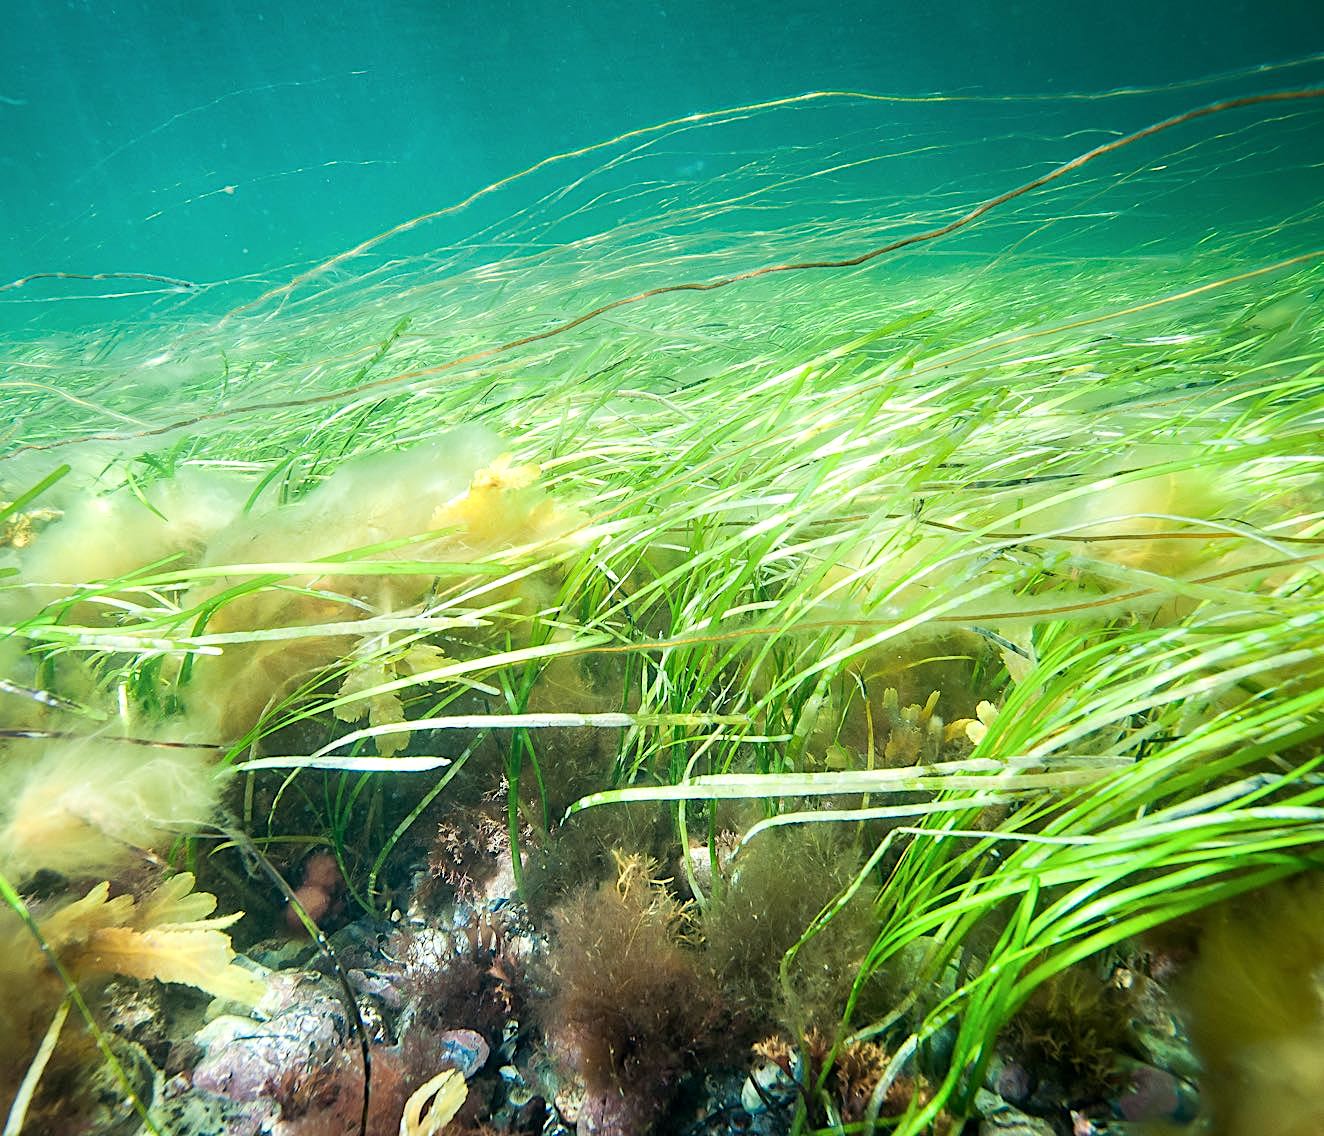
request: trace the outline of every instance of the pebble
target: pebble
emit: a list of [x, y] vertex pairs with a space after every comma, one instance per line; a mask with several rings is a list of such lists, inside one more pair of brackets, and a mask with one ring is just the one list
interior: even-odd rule
[[984, 1087], [1012, 1105], [1023, 1105], [1029, 1098], [1034, 1087], [1031, 1073], [1019, 1062], [995, 1056], [990, 1063], [984, 1081]]
[[751, 1114], [765, 1111], [770, 1107], [784, 1105], [795, 1097], [797, 1090], [796, 1083], [773, 1061], [760, 1061], [746, 1079], [741, 1092], [741, 1106]]
[[1170, 1072], [1138, 1062], [1128, 1062], [1125, 1067], [1127, 1086], [1112, 1102], [1114, 1111], [1119, 1118], [1131, 1122], [1152, 1123], [1166, 1121], [1185, 1123], [1193, 1119], [1198, 1109], [1198, 1100], [1192, 1088]]
[[440, 1064], [458, 1070], [469, 1080], [480, 1071], [489, 1059], [490, 1049], [486, 1040], [476, 1031], [465, 1029], [455, 1029], [442, 1032], [438, 1039], [441, 1050]]
[[566, 1081], [555, 1094], [554, 1105], [558, 1114], [565, 1124], [573, 1127], [577, 1124], [581, 1110], [583, 1109], [586, 1093], [584, 1086], [576, 1081]]
[[979, 1136], [1056, 1136], [1056, 1130], [1048, 1121], [1028, 1115], [1015, 1108], [994, 1093], [982, 1089], [976, 1094], [975, 1107], [981, 1119], [978, 1130]]
[[269, 977], [267, 992], [258, 1003], [257, 1011], [269, 1019], [264, 1022], [234, 1015], [217, 1016], [193, 1037], [205, 1054], [191, 1075], [194, 1086], [236, 1101], [257, 1101], [273, 1094], [277, 1086], [290, 1080], [292, 1070], [315, 1068], [330, 1060], [348, 1036], [344, 1009], [338, 997], [324, 981], [305, 975], [278, 973]]

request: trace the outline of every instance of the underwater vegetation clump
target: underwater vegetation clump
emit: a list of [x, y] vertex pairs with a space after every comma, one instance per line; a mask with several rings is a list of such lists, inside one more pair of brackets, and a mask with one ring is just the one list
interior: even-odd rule
[[214, 773], [214, 755], [203, 749], [163, 750], [122, 741], [93, 738], [51, 739], [39, 752], [16, 750], [5, 761], [0, 818], [0, 855], [10, 871], [21, 877], [43, 868], [77, 878], [107, 872], [134, 863], [144, 849], [168, 843], [175, 833], [195, 828], [211, 820], [220, 797], [220, 784]]
[[[1011, 1106], [1059, 1128], [1145, 1108], [1130, 1082], [1186, 1089], [1195, 1063], [1142, 1048], [1131, 1000], [1090, 985], [1094, 963], [1162, 928], [1206, 920], [1198, 958], [1170, 979], [1204, 1073], [1201, 1121], [1233, 1134], [1255, 1130], [1226, 1085], [1254, 1085], [1292, 1104], [1283, 1125], [1316, 1123], [1317, 963], [1311, 885], [1280, 882], [1319, 865], [1324, 816], [1324, 273], [1317, 188], [1277, 176], [1319, 124], [1322, 99], [1301, 91], [1230, 99], [1117, 132], [1118, 101], [1091, 108], [1106, 142], [1042, 141], [1047, 176], [1000, 175], [996, 193], [954, 159], [940, 195], [880, 195], [875, 171], [934, 175], [876, 147], [895, 110], [882, 99], [826, 95], [684, 120], [539, 165], [576, 162], [559, 190], [444, 248], [417, 249], [430, 219], [417, 219], [255, 296], [240, 281], [191, 293], [110, 341], [20, 336], [9, 353], [61, 382], [0, 388], [0, 411], [22, 426], [0, 471], [2, 676], [0, 878], [8, 909], [6, 1098], [14, 1131], [39, 1125], [69, 1084], [91, 1084], [104, 1060], [144, 1132], [172, 1131], [180, 1115], [262, 1115], [272, 1131], [389, 1131], [456, 1107], [453, 1130], [536, 1132], [553, 1113], [585, 1134], [658, 1131], [729, 1081], [714, 1109], [780, 1131], [944, 1131]], [[129, 1076], [107, 975], [193, 986], [233, 1003], [200, 1029], [172, 986], [147, 1078]], [[253, 1074], [254, 1050], [315, 1019], [320, 1056], [277, 1085]], [[698, 135], [728, 157], [678, 198], [667, 172]], [[1213, 216], [1195, 207], [1234, 185], [1275, 189]], [[250, 1014], [257, 976], [291, 1004]], [[162, 407], [134, 385], [165, 375], [175, 384]], [[1257, 1026], [1239, 1012], [1269, 996], [1279, 1010]], [[1257, 934], [1292, 946], [1288, 960], [1252, 947]], [[780, 145], [761, 151], [752, 123], [775, 127]], [[1175, 227], [1162, 205], [1173, 195], [1191, 207]], [[314, 930], [319, 950], [302, 954], [291, 930]], [[1013, 114], [987, 141], [1022, 137]], [[1252, 915], [1219, 922], [1241, 895]]]
[[745, 1026], [767, 1032], [780, 1029], [799, 1040], [816, 1030], [830, 1034], [840, 1013], [839, 1009], [874, 938], [878, 922], [867, 897], [858, 897], [835, 918], [831, 933], [811, 940], [783, 975], [781, 961], [818, 914], [853, 880], [862, 862], [858, 845], [835, 831], [820, 831], [808, 826], [804, 829], [774, 830], [752, 844], [732, 867], [729, 881], [710, 902], [703, 921], [708, 960], [720, 979], [725, 1004], [751, 1020]]
[[1210, 1130], [1222, 1136], [1248, 1136], [1267, 1127], [1286, 1136], [1306, 1136], [1324, 1125], [1324, 1017], [1324, 886], [1318, 873], [1293, 879], [1212, 909], [1203, 916], [1197, 932], [1197, 953], [1181, 983], [1181, 995], [1195, 1049], [1202, 1062], [1202, 1086], [1213, 1122]]
[[[253, 1006], [263, 993], [263, 983], [256, 974], [235, 962], [235, 953], [226, 930], [242, 915], [215, 916], [216, 897], [194, 889], [193, 874], [181, 871], [137, 898], [131, 894], [110, 895], [108, 883], [100, 883], [75, 900], [32, 904], [22, 915], [6, 909], [0, 932], [0, 979], [7, 993], [2, 1009], [3, 1043], [0, 1054], [4, 1107], [13, 1105], [23, 1071], [43, 1033], [52, 1042], [60, 1037], [72, 989], [88, 990], [116, 975], [186, 985], [236, 1005]], [[57, 1101], [44, 1106], [58, 1111], [45, 1124], [59, 1116]]]
[[706, 975], [703, 958], [685, 942], [687, 914], [660, 880], [650, 878], [655, 867], [637, 857], [620, 859], [617, 877], [570, 898], [556, 913], [553, 994], [546, 1008], [548, 1037], [555, 1052], [581, 1077], [587, 1093], [581, 1108], [585, 1130], [612, 1136], [651, 1131], [690, 1074], [725, 1043], [726, 1016]]

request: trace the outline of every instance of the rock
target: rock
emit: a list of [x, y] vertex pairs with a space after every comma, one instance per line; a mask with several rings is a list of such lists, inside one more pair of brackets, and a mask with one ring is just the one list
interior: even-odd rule
[[343, 1004], [325, 981], [313, 977], [279, 973], [270, 977], [267, 992], [258, 1004], [257, 1011], [269, 1017], [265, 1022], [235, 1015], [219, 1015], [193, 1037], [205, 1055], [193, 1071], [192, 1083], [200, 1089], [241, 1102], [283, 1097], [307, 1069], [320, 1067], [331, 1059], [345, 1041], [347, 1024]]
[[1127, 1062], [1124, 1068], [1126, 1088], [1113, 1099], [1112, 1106], [1117, 1116], [1125, 1121], [1150, 1124], [1163, 1121], [1186, 1123], [1193, 1119], [1198, 1109], [1198, 1100], [1192, 1088], [1172, 1073], [1140, 1062]]
[[175, 1136], [257, 1136], [268, 1131], [280, 1112], [273, 1102], [239, 1102], [202, 1091], [190, 1085], [185, 1077], [179, 1076], [166, 1082], [161, 1099], [152, 1110], [153, 1120], [161, 1130]]
[[445, 1031], [438, 1035], [438, 1044], [441, 1050], [439, 1067], [449, 1067], [460, 1071], [468, 1081], [487, 1063], [491, 1049], [483, 1036], [473, 1030], [456, 1029]]
[[984, 1087], [1011, 1105], [1022, 1105], [1029, 1099], [1034, 1086], [1033, 1075], [1019, 1062], [996, 1055], [990, 1062], [984, 1078]]
[[982, 1089], [977, 1093], [975, 1102], [976, 1110], [981, 1119], [978, 1131], [979, 1136], [1057, 1136], [1055, 1129], [1048, 1121], [1028, 1115], [1015, 1108], [994, 1093]]
[[1003, 1099], [1014, 1105], [1022, 1103], [1029, 1097], [1032, 1087], [1031, 1075], [1023, 1066], [1015, 1062], [1010, 1062], [1002, 1068], [997, 1079], [995, 1089]]
[[741, 1092], [741, 1104], [744, 1110], [752, 1114], [761, 1112], [774, 1107], [782, 1107], [794, 1099], [797, 1093], [796, 1083], [776, 1062], [764, 1060], [758, 1063], [746, 1079]]
[[583, 1085], [575, 1081], [568, 1081], [555, 1093], [554, 1102], [554, 1107], [565, 1124], [574, 1127], [578, 1122], [579, 1117], [584, 1104], [586, 1093]]
[[396, 977], [392, 975], [383, 975], [374, 971], [359, 969], [351, 969], [347, 975], [351, 985], [358, 995], [376, 998], [388, 1009], [399, 1011], [403, 1007], [403, 1001]]

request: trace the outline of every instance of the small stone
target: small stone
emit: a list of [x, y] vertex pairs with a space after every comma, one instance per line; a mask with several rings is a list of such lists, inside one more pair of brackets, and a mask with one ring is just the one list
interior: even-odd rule
[[153, 1115], [160, 1128], [178, 1136], [257, 1136], [270, 1132], [280, 1113], [279, 1106], [272, 1101], [238, 1102], [200, 1090], [191, 1085], [186, 1076], [176, 1076], [165, 1084], [161, 1097], [154, 1105]]
[[389, 1008], [399, 1010], [402, 1005], [401, 993], [397, 982], [393, 976], [384, 976], [374, 971], [359, 969], [352, 969], [347, 972], [347, 976], [352, 986], [358, 994], [376, 998]]
[[490, 1049], [486, 1040], [476, 1031], [464, 1029], [443, 1031], [439, 1036], [438, 1040], [442, 1050], [440, 1064], [460, 1071], [468, 1081], [487, 1063], [490, 1054]]
[[1013, 1104], [1019, 1104], [1028, 1099], [1032, 1086], [1029, 1072], [1017, 1062], [1008, 1062], [999, 1072], [994, 1090], [1005, 1100]]
[[348, 1033], [344, 1007], [329, 985], [320, 980], [278, 973], [268, 978], [268, 989], [254, 1011], [269, 1018], [265, 1022], [235, 1015], [218, 1015], [193, 1037], [205, 1055], [193, 1071], [192, 1081], [198, 1088], [239, 1101], [255, 1101], [272, 1095], [278, 1087], [299, 1079], [302, 1071], [321, 1067], [339, 1050]]
[[1022, 1106], [1029, 1098], [1034, 1087], [1034, 1081], [1030, 1072], [1020, 1062], [995, 1054], [986, 1071], [983, 1087], [1013, 1105]]
[[564, 1084], [554, 1096], [554, 1105], [563, 1122], [571, 1127], [576, 1125], [585, 1100], [586, 1091], [583, 1085], [576, 1082]]
[[1119, 1118], [1133, 1123], [1152, 1123], [1162, 1121], [1186, 1122], [1193, 1118], [1196, 1110], [1194, 1098], [1179, 1078], [1162, 1069], [1136, 1062], [1126, 1065], [1127, 1087], [1112, 1101], [1114, 1110]]
[[515, 1106], [510, 1128], [511, 1134], [523, 1134], [547, 1133], [551, 1136], [563, 1130], [557, 1125], [548, 1126], [548, 1110], [546, 1102], [541, 1096], [531, 1095], [528, 1099], [517, 1104], [512, 1099], [510, 1103]]
[[766, 1111], [769, 1107], [783, 1104], [794, 1098], [796, 1091], [796, 1084], [774, 1061], [761, 1061], [746, 1079], [741, 1092], [741, 1106], [751, 1114]]
[[518, 1044], [520, 1033], [520, 1023], [514, 1019], [509, 1019], [503, 1024], [502, 1037], [499, 1047], [499, 1054], [508, 1062], [514, 1058]]
[[1048, 1121], [1028, 1115], [1013, 1107], [996, 1094], [982, 1089], [976, 1094], [975, 1107], [982, 1119], [978, 1130], [979, 1136], [1056, 1136], [1056, 1130]]
[[1140, 1025], [1134, 1031], [1141, 1052], [1147, 1064], [1166, 1070], [1181, 1079], [1189, 1081], [1198, 1079], [1200, 1067], [1186, 1038], [1174, 1028], [1158, 1029]]

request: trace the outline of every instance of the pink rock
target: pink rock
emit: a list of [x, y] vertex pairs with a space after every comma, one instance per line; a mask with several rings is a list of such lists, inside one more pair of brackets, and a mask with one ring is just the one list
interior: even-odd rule
[[1130, 1085], [1114, 1102], [1117, 1113], [1121, 1118], [1131, 1122], [1150, 1122], [1174, 1118], [1180, 1110], [1181, 1103], [1178, 1078], [1163, 1070], [1148, 1065], [1137, 1065], [1129, 1071]]

